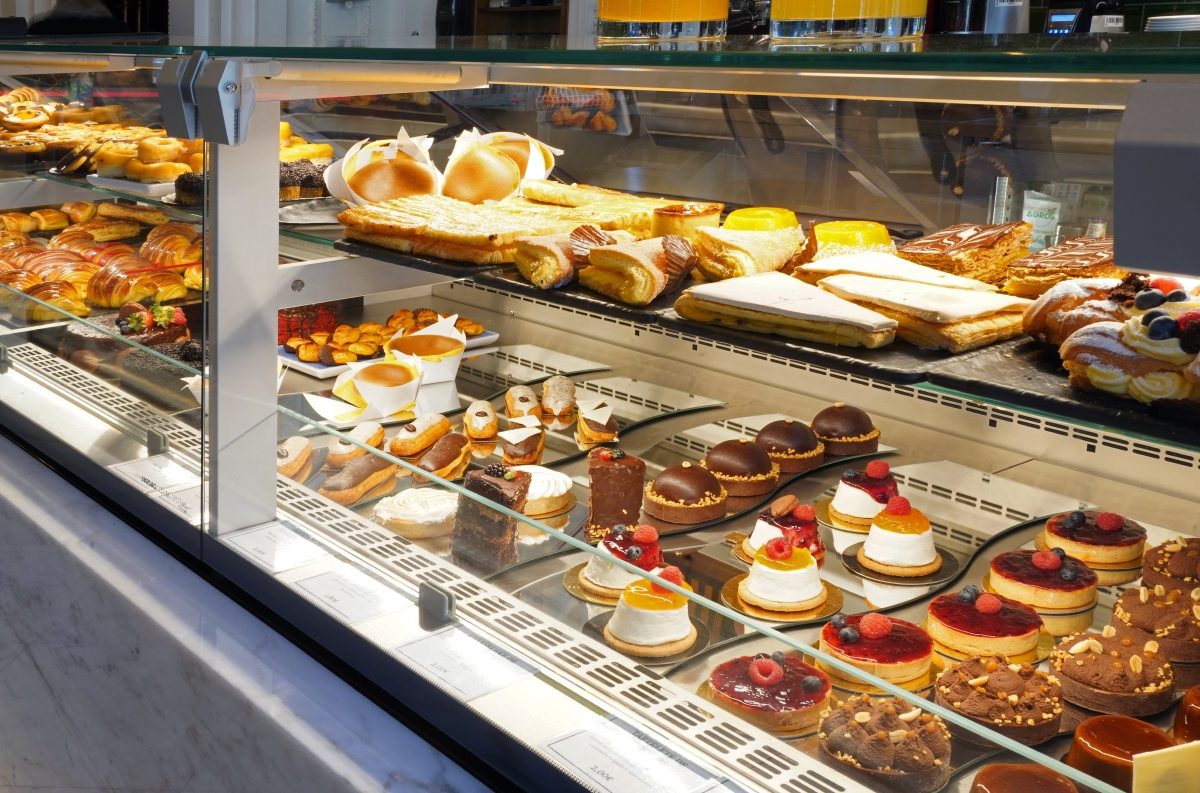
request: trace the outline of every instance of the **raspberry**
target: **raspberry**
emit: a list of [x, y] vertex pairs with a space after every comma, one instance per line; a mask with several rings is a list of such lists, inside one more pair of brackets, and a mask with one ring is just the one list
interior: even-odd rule
[[998, 612], [1002, 606], [1001, 602], [996, 596], [989, 594], [982, 594], [975, 600], [975, 608], [980, 612], [989, 614]]
[[885, 510], [888, 514], [895, 515], [906, 515], [910, 514], [912, 510], [910, 502], [905, 497], [896, 496], [889, 500]]
[[1033, 554], [1032, 559], [1033, 565], [1039, 569], [1049, 571], [1058, 569], [1062, 562], [1058, 555], [1049, 551], [1038, 551]]
[[1107, 531], [1117, 531], [1125, 527], [1125, 519], [1121, 516], [1115, 513], [1105, 513], [1099, 513], [1096, 518], [1097, 526], [1101, 529]]
[[613, 459], [613, 455], [611, 451], [607, 448], [603, 448], [598, 451], [597, 456], [600, 460], [609, 461]]
[[679, 568], [675, 566], [668, 566], [658, 574], [660, 578], [677, 586], [682, 586], [683, 580], [682, 574]]
[[875, 460], [866, 465], [866, 473], [869, 477], [877, 479], [882, 479], [888, 476], [890, 469], [887, 462], [880, 460]]
[[890, 619], [884, 615], [872, 612], [863, 616], [859, 624], [859, 631], [861, 635], [867, 638], [872, 639], [882, 638], [891, 632], [892, 626]]
[[1181, 328], [1181, 329], [1185, 329], [1190, 325], [1200, 320], [1200, 309], [1195, 309], [1184, 312], [1177, 317], [1177, 321]]
[[802, 521], [811, 521], [815, 519], [815, 508], [810, 504], [799, 504], [792, 511], [792, 516], [796, 519]]
[[1152, 279], [1149, 284], [1150, 288], [1158, 289], [1165, 294], [1175, 290], [1184, 288], [1182, 283], [1174, 278], [1161, 276]]
[[784, 672], [783, 668], [777, 663], [769, 658], [760, 658], [751, 661], [749, 668], [749, 675], [753, 683], [761, 686], [774, 685], [782, 680]]
[[765, 545], [766, 554], [770, 559], [782, 560], [790, 558], [792, 554], [792, 545], [785, 537], [777, 537], [768, 541]]
[[641, 525], [633, 533], [633, 540], [640, 544], [650, 544], [658, 541], [658, 534], [655, 528], [649, 525]]

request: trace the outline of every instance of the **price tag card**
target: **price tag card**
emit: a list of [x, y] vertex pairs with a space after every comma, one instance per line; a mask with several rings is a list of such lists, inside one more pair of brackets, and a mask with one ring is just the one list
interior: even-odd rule
[[544, 742], [541, 747], [597, 787], [610, 793], [694, 793], [712, 788], [716, 781], [716, 775], [630, 724], [614, 716], [570, 731]]
[[178, 464], [167, 455], [163, 454], [139, 459], [110, 466], [110, 469], [130, 482], [144, 492], [162, 491], [200, 482], [199, 476]]
[[227, 542], [271, 571], [276, 573], [302, 566], [330, 556], [328, 552], [282, 523], [275, 523], [230, 537]]
[[1160, 793], [1164, 791], [1196, 789], [1196, 769], [1200, 761], [1200, 742], [1192, 742], [1173, 747], [1133, 755], [1132, 764], [1132, 793]]
[[155, 492], [152, 497], [162, 502], [165, 506], [186, 519], [192, 524], [198, 526], [201, 520], [202, 500], [202, 485], [198, 484], [193, 486], [166, 492]]
[[297, 586], [335, 611], [351, 624], [399, 610], [413, 603], [408, 598], [358, 570], [346, 566], [342, 568], [297, 581]]
[[535, 674], [538, 669], [514, 654], [467, 627], [460, 625], [451, 625], [427, 635], [404, 643], [393, 648], [394, 652], [439, 679], [468, 701], [508, 686]]

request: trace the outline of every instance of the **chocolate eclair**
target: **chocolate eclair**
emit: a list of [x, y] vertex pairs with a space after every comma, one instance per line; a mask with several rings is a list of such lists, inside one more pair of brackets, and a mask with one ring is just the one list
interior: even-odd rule
[[337, 473], [327, 478], [319, 488], [319, 493], [337, 503], [344, 505], [354, 504], [375, 488], [394, 478], [398, 469], [397, 465], [375, 454], [368, 454], [351, 460]]
[[736, 497], [762, 495], [775, 489], [779, 481], [779, 466], [772, 461], [765, 450], [744, 438], [720, 442], [712, 448], [700, 465], [712, 473], [729, 494]]
[[718, 519], [725, 516], [728, 493], [712, 473], [700, 466], [686, 462], [666, 469], [647, 485], [644, 492], [643, 509], [651, 516], [670, 523], [698, 523]]
[[[418, 467], [442, 479], [453, 480], [462, 476], [471, 458], [471, 442], [465, 435], [458, 433], [449, 433], [438, 440], [419, 460]], [[428, 481], [426, 477], [414, 474], [414, 481]]]
[[825, 447], [810, 427], [802, 422], [791, 418], [786, 418], [769, 423], [761, 428], [755, 439], [755, 443], [764, 449], [774, 463], [778, 464], [781, 472], [787, 474], [811, 471], [824, 463]]
[[816, 436], [824, 445], [824, 454], [831, 456], [838, 456], [874, 453], [878, 451], [880, 432], [874, 425], [872, 419], [864, 410], [839, 402], [817, 413], [810, 425]]
[[532, 428], [520, 428], [500, 433], [502, 441], [502, 460], [505, 465], [537, 465], [540, 461], [544, 449], [545, 431], [539, 427]]

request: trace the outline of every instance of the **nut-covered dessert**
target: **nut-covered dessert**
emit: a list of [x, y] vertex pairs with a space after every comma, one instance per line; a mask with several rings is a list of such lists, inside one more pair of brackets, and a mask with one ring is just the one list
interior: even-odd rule
[[[1057, 677], [1036, 670], [1029, 664], [1009, 663], [1002, 654], [987, 657], [971, 656], [948, 668], [938, 677], [935, 688], [936, 702], [1025, 745], [1037, 745], [1057, 735], [1063, 709], [1060, 697], [1060, 686]], [[955, 735], [973, 743], [983, 743], [984, 739], [963, 729]]]
[[763, 729], [775, 732], [793, 732], [816, 725], [822, 711], [828, 707], [831, 688], [829, 678], [821, 671], [799, 659], [778, 651], [769, 655], [744, 656], [719, 664], [708, 677], [709, 696], [713, 701]]
[[811, 471], [824, 463], [825, 445], [819, 441], [812, 429], [802, 422], [791, 418], [786, 418], [768, 424], [761, 428], [754, 442], [765, 450], [772, 461], [779, 465], [780, 471], [786, 474]]
[[1161, 584], [1168, 590], [1177, 589], [1187, 591], [1196, 586], [1200, 586], [1200, 538], [1178, 538], [1150, 549], [1144, 555], [1142, 574], [1142, 581], [1144, 585], [1152, 587]]
[[878, 451], [880, 432], [874, 425], [872, 419], [864, 410], [839, 402], [819, 412], [809, 424], [819, 440], [825, 445], [825, 455], [836, 456], [863, 454], [870, 454]]
[[728, 493], [711, 472], [689, 461], [663, 470], [653, 481], [646, 485], [644, 492], [643, 509], [651, 516], [670, 523], [699, 523], [724, 517]]
[[1107, 625], [1102, 634], [1077, 634], [1066, 637], [1052, 652], [1050, 661], [1062, 688], [1062, 697], [1069, 702], [1100, 713], [1140, 716], [1155, 714], [1169, 706], [1173, 701], [1174, 679], [1171, 666], [1160, 653], [1157, 642], [1136, 643], [1130, 636], [1118, 636], [1116, 629]]
[[1136, 643], [1144, 645], [1152, 640], [1158, 642], [1158, 651], [1170, 662], [1200, 663], [1200, 585], [1185, 594], [1178, 589], [1168, 590], [1160, 584], [1151, 589], [1144, 586], [1137, 589], [1126, 589], [1114, 605], [1112, 623], [1119, 635], [1128, 636]]
[[736, 497], [762, 495], [775, 489], [779, 481], [779, 465], [773, 462], [765, 450], [744, 438], [720, 442], [710, 450], [700, 465], [712, 473], [729, 494]]
[[949, 732], [942, 720], [899, 698], [886, 698], [873, 702], [868, 695], [848, 698], [846, 704], [823, 714], [819, 729], [819, 757], [825, 762], [858, 779], [872, 789], [896, 790], [905, 793], [932, 793], [947, 785], [951, 772], [949, 761], [951, 750]]

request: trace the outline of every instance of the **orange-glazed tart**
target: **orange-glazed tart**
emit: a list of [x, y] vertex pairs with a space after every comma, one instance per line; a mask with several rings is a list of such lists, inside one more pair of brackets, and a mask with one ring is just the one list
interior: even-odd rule
[[889, 501], [886, 507], [874, 517], [866, 540], [857, 553], [858, 562], [865, 567], [881, 574], [902, 577], [917, 577], [932, 574], [941, 568], [942, 560], [934, 545], [931, 523], [919, 510], [914, 509], [906, 498], [897, 496]]
[[874, 700], [866, 695], [849, 698], [845, 705], [824, 713], [819, 728], [818, 756], [824, 762], [855, 778], [871, 790], [899, 793], [933, 793], [945, 787], [951, 774], [950, 761], [951, 746], [949, 731], [941, 719], [899, 698]]
[[[922, 628], [909, 622], [874, 613], [864, 615], [836, 616], [821, 629], [819, 649], [875, 676], [893, 683], [900, 683], [916, 679], [928, 673], [933, 655], [933, 640]], [[838, 671], [821, 666], [829, 674], [838, 678]]]
[[1175, 745], [1174, 740], [1162, 730], [1139, 720], [1119, 715], [1105, 715], [1088, 718], [1077, 726], [1072, 743], [1063, 763], [1124, 791], [1132, 791], [1133, 769], [1133, 755], [1168, 748]]
[[990, 562], [990, 584], [995, 593], [1038, 609], [1061, 609], [1084, 608], [1096, 600], [1097, 574], [1079, 560], [1047, 551], [1018, 550], [999, 554]]
[[832, 527], [843, 531], [867, 533], [875, 516], [893, 499], [899, 495], [897, 484], [886, 461], [876, 460], [868, 464], [865, 470], [848, 469], [843, 473], [828, 509]]
[[831, 688], [829, 679], [824, 673], [799, 659], [776, 652], [771, 655], [744, 656], [722, 663], [713, 670], [708, 679], [709, 695], [712, 700], [762, 729], [782, 733], [799, 731], [817, 724], [821, 711], [828, 707]]
[[795, 612], [819, 608], [827, 599], [826, 587], [818, 575], [819, 568], [816, 561], [807, 549], [793, 547], [787, 538], [777, 537], [765, 543], [755, 555], [748, 576], [739, 583], [738, 594], [743, 601], [770, 611]]
[[1000, 596], [980, 593], [975, 586], [967, 586], [959, 592], [938, 596], [931, 601], [928, 607], [928, 631], [934, 640], [948, 648], [964, 654], [1017, 656], [1036, 650], [1043, 620], [1032, 608]]
[[[611, 618], [602, 631], [608, 644], [626, 654], [647, 657], [665, 657], [686, 651], [695, 643], [698, 633], [688, 617], [688, 599], [646, 579], [640, 579], [625, 587]], [[682, 578], [681, 572], [677, 567], [669, 566], [659, 576], [691, 592], [691, 588]]]

